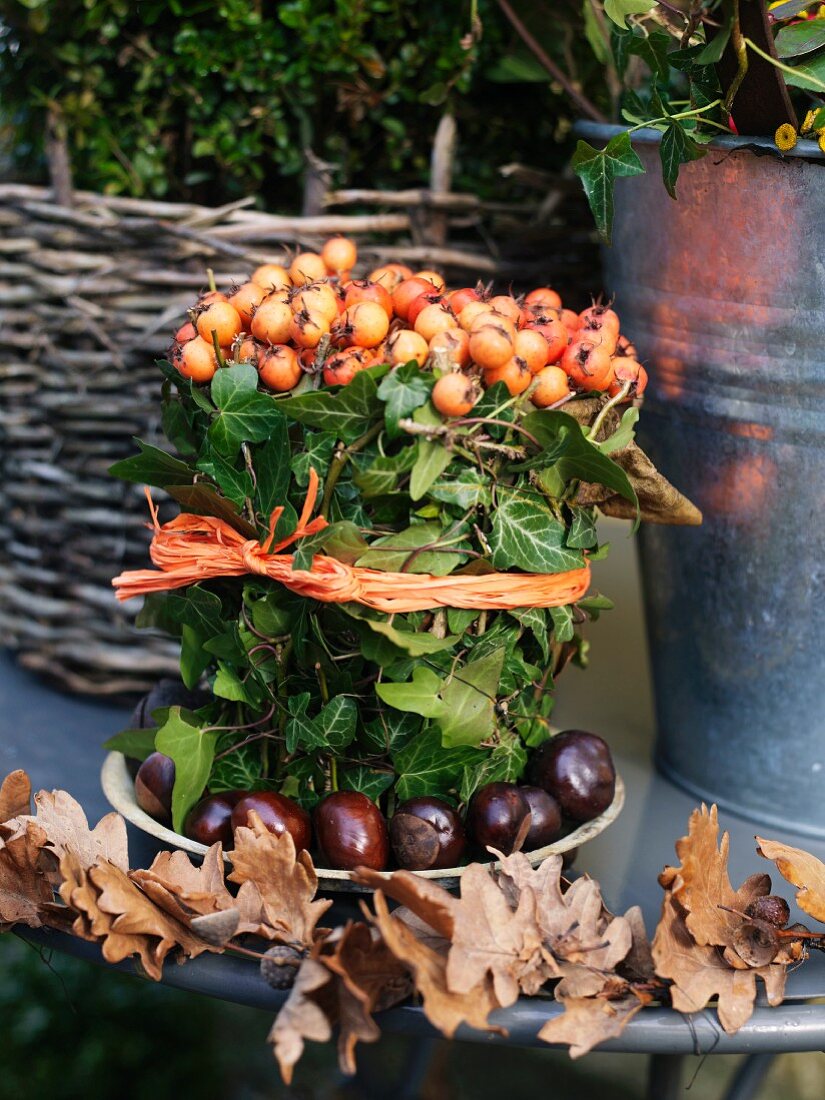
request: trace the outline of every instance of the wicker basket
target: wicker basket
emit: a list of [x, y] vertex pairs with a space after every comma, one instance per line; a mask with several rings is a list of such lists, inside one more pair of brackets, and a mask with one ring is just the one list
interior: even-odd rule
[[470, 195], [424, 191], [385, 193], [348, 191], [325, 194], [318, 216], [279, 217], [252, 210], [252, 199], [217, 209], [75, 193], [71, 207], [55, 204], [50, 190], [14, 184], [0, 185], [0, 506], [0, 639], [19, 654], [20, 661], [72, 690], [110, 696], [141, 694], [177, 667], [176, 648], [167, 640], [136, 631], [132, 623], [137, 608], [117, 606], [109, 581], [114, 574], [144, 565], [147, 557], [146, 505], [141, 490], [108, 477], [108, 466], [134, 451], [133, 437], [158, 440], [160, 377], [152, 361], [163, 352], [183, 311], [205, 283], [205, 267], [214, 267], [218, 286], [237, 281], [263, 260], [278, 260], [287, 244], [312, 247], [336, 231], [355, 237], [366, 269], [391, 258], [444, 269], [455, 279], [538, 280], [560, 284], [577, 304], [592, 288], [599, 262], [587, 215], [572, 183], [541, 177], [540, 203], [486, 204]]

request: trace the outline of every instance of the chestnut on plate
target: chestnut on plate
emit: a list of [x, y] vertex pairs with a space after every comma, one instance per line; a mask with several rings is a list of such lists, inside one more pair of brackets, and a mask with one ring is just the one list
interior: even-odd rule
[[386, 822], [378, 806], [365, 793], [349, 790], [340, 790], [329, 794], [314, 809], [313, 822], [316, 840], [324, 865], [334, 869], [352, 870], [359, 866], [365, 866], [375, 870], [384, 870], [389, 859], [389, 837]]
[[171, 811], [172, 795], [175, 778], [175, 765], [173, 759], [157, 751], [150, 754], [142, 763], [137, 772], [134, 783], [136, 800], [141, 809], [154, 819], [163, 824], [171, 824]]
[[308, 813], [294, 801], [281, 794], [271, 791], [254, 791], [243, 795], [237, 802], [232, 811], [231, 824], [233, 832], [237, 828], [247, 826], [250, 811], [257, 813], [265, 827], [271, 832], [279, 835], [288, 832], [292, 837], [297, 852], [310, 848], [312, 834], [310, 817]]
[[421, 796], [407, 800], [399, 805], [390, 822], [390, 838], [393, 852], [400, 867], [411, 870], [440, 869], [457, 866], [466, 846], [466, 832], [458, 814], [447, 802], [432, 796]]

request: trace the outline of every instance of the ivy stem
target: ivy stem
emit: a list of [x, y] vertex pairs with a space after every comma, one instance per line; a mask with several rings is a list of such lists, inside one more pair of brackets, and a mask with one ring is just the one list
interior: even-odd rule
[[623, 401], [628, 395], [632, 384], [632, 380], [628, 380], [619, 392], [604, 405], [594, 420], [588, 433], [588, 439], [595, 443], [598, 432], [602, 426], [604, 421], [610, 410]]
[[214, 328], [211, 333], [213, 346], [215, 353], [218, 365], [221, 369], [225, 367], [225, 360], [217, 336], [217, 332]]
[[325, 482], [320, 514], [327, 519], [335, 487], [350, 456], [360, 451], [374, 439], [378, 437], [383, 429], [383, 422], [380, 421], [347, 447], [339, 447], [332, 460]]
[[329, 757], [330, 773], [330, 782], [332, 791], [335, 792], [338, 790], [337, 761], [336, 756], [332, 755]]
[[698, 117], [720, 105], [723, 100], [717, 99], [710, 103], [699, 108], [664, 116], [646, 121], [629, 128], [626, 132], [630, 134], [634, 133], [640, 130], [645, 129], [660, 123], [666, 123], [670, 121], [677, 121], [689, 118]]
[[731, 41], [737, 57], [737, 70], [724, 98], [724, 110], [729, 115], [733, 102], [748, 71], [748, 65], [747, 46], [741, 30], [739, 6], [739, 0], [732, 0], [732, 12]]

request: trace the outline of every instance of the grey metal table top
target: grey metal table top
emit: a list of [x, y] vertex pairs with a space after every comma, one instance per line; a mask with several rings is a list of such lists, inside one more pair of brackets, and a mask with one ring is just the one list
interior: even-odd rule
[[[606, 615], [592, 628], [592, 662], [586, 673], [572, 669], [562, 678], [555, 720], [562, 727], [576, 726], [600, 732], [612, 743], [628, 790], [625, 808], [617, 823], [582, 850], [577, 867], [599, 879], [607, 903], [615, 912], [639, 903], [651, 933], [658, 918], [661, 894], [656, 875], [673, 857], [673, 842], [684, 833], [695, 799], [654, 771], [650, 765], [653, 715], [635, 552], [625, 525], [610, 523], [611, 556], [597, 568], [596, 583], [616, 600], [617, 610]], [[92, 821], [108, 811], [98, 780], [103, 740], [126, 723], [126, 709], [59, 694], [17, 667], [8, 654], [0, 654], [0, 775], [20, 766], [28, 771], [36, 788], [66, 787], [81, 803]], [[825, 1050], [825, 1005], [803, 1003], [825, 995], [825, 957], [816, 956], [789, 976], [786, 1004], [776, 1009], [758, 1005], [750, 1022], [735, 1037], [723, 1034], [712, 1010], [687, 1019], [669, 1009], [646, 1009], [630, 1022], [622, 1037], [599, 1049], [659, 1053]], [[164, 982], [256, 1008], [275, 1009], [285, 997], [261, 981], [254, 962], [222, 956], [203, 956], [182, 966], [166, 966]], [[542, 1023], [558, 1009], [553, 1001], [533, 997], [497, 1014], [498, 1019], [509, 1031], [508, 1042], [531, 1046]], [[719, 819], [731, 834], [731, 877], [734, 883], [767, 866], [755, 853], [754, 835], [761, 827], [725, 813]], [[406, 1006], [382, 1014], [383, 1028], [424, 1035], [433, 1033], [418, 1007]], [[101, 962], [97, 947], [54, 932], [31, 933], [26, 936], [67, 952]], [[146, 866], [157, 848], [153, 841], [129, 827], [131, 865]], [[825, 859], [825, 845], [773, 829], [766, 834], [802, 847]], [[794, 892], [780, 879], [773, 886], [792, 902]], [[461, 1037], [503, 1041], [469, 1031]]]

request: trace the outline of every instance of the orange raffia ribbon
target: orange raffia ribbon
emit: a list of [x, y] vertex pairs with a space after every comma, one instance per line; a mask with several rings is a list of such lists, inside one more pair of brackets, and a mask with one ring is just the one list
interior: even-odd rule
[[347, 564], [322, 554], [315, 555], [310, 571], [292, 569], [293, 554], [280, 552], [297, 540], [325, 529], [328, 521], [320, 516], [310, 520], [317, 499], [318, 476], [312, 468], [307, 496], [295, 531], [287, 538], [275, 544], [274, 531], [284, 509], [278, 506], [271, 515], [268, 538], [263, 545], [254, 539], [249, 540], [219, 518], [184, 514], [161, 526], [148, 489], [146, 491], [155, 531], [149, 554], [158, 570], [138, 570], [124, 573], [112, 580], [119, 600], [190, 585], [218, 577], [256, 575], [270, 578], [298, 595], [318, 601], [336, 603], [355, 602], [382, 612], [397, 613], [431, 610], [441, 607], [486, 610], [563, 606], [582, 598], [590, 585], [590, 566], [557, 574], [494, 573], [440, 577], [432, 575], [382, 571]]

